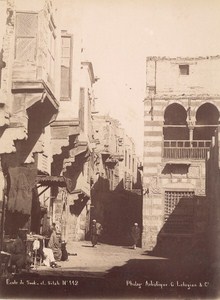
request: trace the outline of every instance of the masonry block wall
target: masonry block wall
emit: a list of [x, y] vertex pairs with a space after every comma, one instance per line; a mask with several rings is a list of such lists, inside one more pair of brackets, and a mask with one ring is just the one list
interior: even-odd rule
[[204, 212], [207, 206], [205, 183], [206, 170], [205, 165], [206, 154], [211, 144], [211, 140], [219, 122], [220, 96], [220, 87], [217, 81], [220, 74], [220, 56], [213, 57], [179, 58], [155, 57], [148, 57], [146, 63], [146, 97], [144, 105], [144, 158], [143, 181], [143, 227], [142, 246], [153, 251], [161, 237], [188, 237], [192, 241], [195, 236], [203, 232], [207, 221], [207, 216]]

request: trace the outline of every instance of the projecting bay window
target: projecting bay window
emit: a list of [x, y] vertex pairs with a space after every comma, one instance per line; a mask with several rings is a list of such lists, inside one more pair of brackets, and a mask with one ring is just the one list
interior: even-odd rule
[[72, 36], [67, 34], [61, 36], [62, 43], [61, 48], [62, 46], [61, 53], [61, 100], [70, 100], [71, 96], [71, 71], [72, 51]]
[[54, 89], [55, 69], [56, 61], [55, 57], [56, 53], [55, 49], [56, 47], [56, 42], [55, 25], [52, 17], [51, 16], [49, 22], [41, 20], [41, 13], [29, 12], [16, 12], [15, 19], [15, 48], [14, 55], [15, 61], [13, 67], [13, 73], [12, 75], [13, 81], [23, 80], [28, 81], [43, 80], [49, 87], [52, 91]]
[[28, 62], [32, 62], [36, 61], [37, 43], [38, 21], [38, 17], [37, 13], [16, 12], [16, 17], [15, 38], [15, 58], [17, 61]]

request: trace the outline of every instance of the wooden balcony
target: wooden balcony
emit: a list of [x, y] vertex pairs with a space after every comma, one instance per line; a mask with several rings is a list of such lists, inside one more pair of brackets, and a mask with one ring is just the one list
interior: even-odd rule
[[163, 158], [166, 159], [183, 159], [198, 160], [202, 160], [206, 159], [207, 152], [210, 148], [211, 142], [210, 140], [195, 140], [191, 141], [187, 140], [164, 140], [163, 149]]

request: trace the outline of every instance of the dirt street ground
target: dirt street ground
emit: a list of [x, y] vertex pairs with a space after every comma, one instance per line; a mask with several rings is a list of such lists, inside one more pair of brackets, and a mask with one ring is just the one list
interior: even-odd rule
[[[124, 265], [128, 260], [135, 259], [146, 259], [146, 256], [143, 256], [143, 249], [139, 248], [135, 250], [128, 247], [107, 245], [105, 244], [99, 244], [93, 248], [90, 242], [86, 241], [81, 242], [77, 242], [73, 243], [67, 245], [67, 250], [69, 254], [68, 261], [63, 262], [59, 262], [60, 267], [56, 269], [49, 268], [42, 266], [37, 268], [37, 273], [44, 275], [78, 276], [82, 277], [84, 276], [93, 277], [104, 277], [112, 268], [116, 267], [120, 267]], [[147, 259], [151, 259], [150, 255]]]
[[23, 273], [10, 278], [1, 280], [1, 299], [8, 298], [55, 298], [86, 298], [90, 299], [95, 298], [131, 298], [136, 299], [140, 298], [149, 299], [153, 298], [180, 299], [199, 299], [203, 298], [210, 299], [215, 299], [218, 295], [219, 277], [217, 271], [208, 266], [198, 258], [188, 257], [171, 260], [160, 257], [155, 257], [148, 255], [144, 249], [138, 248], [134, 250], [128, 247], [99, 244], [95, 248], [91, 247], [91, 243], [87, 241], [75, 242], [67, 245], [67, 249], [69, 253], [69, 260], [64, 262], [59, 263], [60, 267], [56, 269], [49, 268], [44, 266], [38, 266], [37, 269], [32, 269], [30, 273]]

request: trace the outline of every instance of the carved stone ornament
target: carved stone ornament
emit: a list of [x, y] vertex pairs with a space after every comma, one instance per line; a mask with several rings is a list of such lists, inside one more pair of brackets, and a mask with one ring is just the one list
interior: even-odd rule
[[149, 187], [150, 193], [157, 194], [161, 194], [161, 187], [159, 182], [159, 178], [158, 177], [154, 177], [150, 180], [149, 185]]

